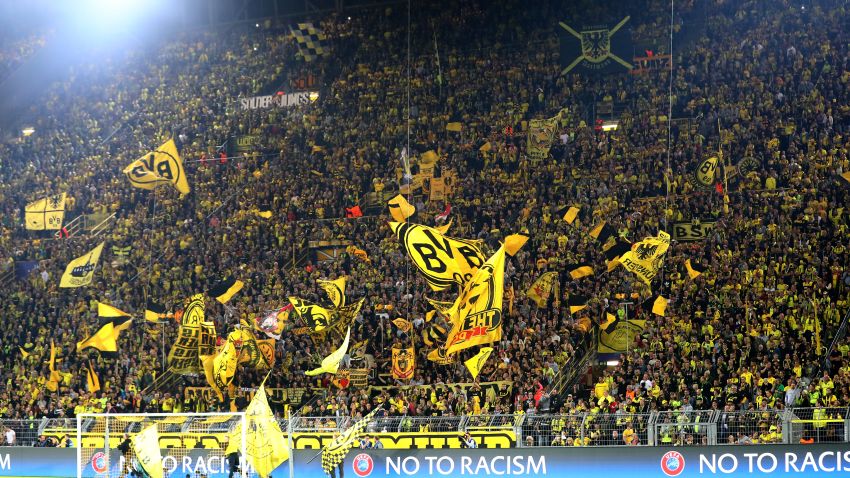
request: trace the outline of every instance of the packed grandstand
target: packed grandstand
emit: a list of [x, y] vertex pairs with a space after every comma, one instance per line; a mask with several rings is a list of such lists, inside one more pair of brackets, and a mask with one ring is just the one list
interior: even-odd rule
[[[525, 445], [646, 445], [650, 432], [627, 417], [655, 414], [676, 423], [720, 420], [717, 443], [783, 442], [781, 412], [795, 408], [807, 423], [799, 440], [837, 440], [850, 404], [850, 342], [841, 327], [850, 298], [850, 174], [850, 49], [847, 4], [837, 0], [697, 0], [677, 2], [673, 18], [665, 2], [542, 2], [424, 1], [409, 13], [404, 3], [288, 21], [277, 19], [176, 33], [142, 48], [100, 54], [52, 85], [20, 116], [28, 120], [0, 142], [0, 231], [2, 338], [0, 416], [19, 446], [38, 443], [31, 424], [89, 413], [146, 413], [242, 411], [264, 379], [272, 410], [281, 418], [294, 414], [325, 424], [360, 418], [372, 410], [406, 430], [439, 424], [439, 418], [487, 416], [524, 417]], [[445, 311], [478, 277], [474, 271], [440, 290], [421, 270], [395, 223], [407, 221], [469, 241], [489, 260], [515, 232], [529, 241], [505, 257], [500, 334], [474, 377], [466, 364], [479, 347], [438, 355], [460, 306]], [[617, 21], [628, 16], [630, 71], [568, 71], [562, 20], [578, 29], [584, 17]], [[197, 354], [194, 370], [176, 370], [193, 295], [202, 293], [212, 362], [234, 346], [240, 365], [211, 379]], [[188, 193], [171, 186], [141, 189], [124, 169], [171, 139], [180, 156]], [[0, 82], [47, 39], [32, 32], [0, 42]], [[40, 232], [27, 227], [25, 211], [41, 198], [64, 194], [64, 224]], [[60, 288], [67, 264], [104, 243], [89, 284]], [[111, 317], [100, 303], [130, 314], [112, 352], [104, 345], [85, 346]], [[342, 345], [346, 330], [314, 318], [322, 310], [351, 326], [334, 373], [307, 374]], [[655, 439], [665, 443], [705, 444], [706, 435], [680, 426]], [[347, 317], [317, 281], [342, 278]], [[659, 255], [655, 271], [625, 267], [622, 254]], [[666, 230], [670, 249], [642, 249], [646, 238], [661, 239]], [[258, 341], [271, 346], [244, 359], [241, 350]], [[322, 34], [321, 44], [304, 44], [306, 26]]]

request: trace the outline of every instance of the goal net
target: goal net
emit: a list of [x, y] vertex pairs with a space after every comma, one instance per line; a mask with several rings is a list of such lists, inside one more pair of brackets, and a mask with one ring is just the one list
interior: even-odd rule
[[[238, 472], [232, 476], [249, 477], [256, 476], [246, 463], [245, 413], [193, 413], [189, 414], [82, 414], [77, 417], [77, 478], [121, 478], [135, 476], [148, 476], [140, 473], [133, 474], [134, 470], [142, 470], [132, 446], [122, 446], [123, 442], [155, 424], [162, 457], [163, 477], [229, 477], [231, 462], [238, 462]], [[238, 457], [231, 454], [238, 451]]]

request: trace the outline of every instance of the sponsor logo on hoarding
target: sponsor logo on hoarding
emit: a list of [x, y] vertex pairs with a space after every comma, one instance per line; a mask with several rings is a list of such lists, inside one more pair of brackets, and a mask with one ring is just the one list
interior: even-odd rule
[[677, 476], [683, 472], [685, 465], [684, 457], [678, 451], [670, 451], [663, 455], [660, 463], [662, 471], [668, 476], [672, 477]]
[[364, 477], [368, 476], [372, 473], [374, 466], [374, 462], [370, 455], [362, 453], [355, 456], [352, 464], [354, 473], [359, 477]]
[[91, 463], [92, 467], [96, 473], [104, 473], [108, 470], [106, 453], [102, 452], [97, 452], [92, 456]]

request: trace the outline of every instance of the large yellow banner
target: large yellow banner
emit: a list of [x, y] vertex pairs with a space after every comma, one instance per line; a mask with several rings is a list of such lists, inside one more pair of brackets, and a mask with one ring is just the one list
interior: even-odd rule
[[449, 288], [456, 284], [463, 284], [470, 280], [477, 269], [484, 263], [485, 259], [477, 241], [453, 238], [445, 236], [435, 229], [425, 226], [416, 224], [396, 222], [390, 222], [389, 224], [403, 248], [420, 271], [424, 276], [432, 290], [439, 291]]
[[66, 197], [66, 193], [57, 194], [33, 202], [26, 205], [25, 210], [25, 227], [29, 230], [58, 230], [62, 228], [62, 224], [64, 220]]
[[394, 346], [392, 349], [392, 375], [394, 379], [401, 380], [408, 380], [412, 378], [415, 370], [415, 350], [413, 346], [403, 348]]
[[182, 163], [173, 139], [170, 139], [155, 150], [148, 153], [127, 166], [123, 171], [127, 176], [133, 186], [144, 189], [150, 190], [163, 183], [171, 183], [181, 194], [188, 194], [190, 190]]
[[649, 285], [656, 275], [662, 264], [664, 255], [668, 249], [670, 244], [670, 235], [660, 230], [657, 237], [648, 237], [637, 243], [633, 244], [632, 249], [621, 256], [618, 260], [626, 269], [634, 273], [645, 284]]
[[85, 286], [91, 283], [92, 279], [102, 251], [104, 243], [103, 242], [87, 253], [72, 260], [67, 266], [60, 280], [60, 288], [71, 288]]

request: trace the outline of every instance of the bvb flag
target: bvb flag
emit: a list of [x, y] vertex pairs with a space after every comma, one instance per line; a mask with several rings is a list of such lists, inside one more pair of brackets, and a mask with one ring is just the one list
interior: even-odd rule
[[60, 284], [60, 288], [71, 288], [85, 286], [91, 283], [92, 279], [102, 251], [104, 243], [103, 242], [87, 253], [72, 260], [67, 266], [65, 271], [61, 277]]
[[132, 443], [133, 450], [139, 463], [147, 474], [152, 478], [163, 478], [163, 471], [162, 460], [159, 443], [159, 439], [156, 422], [132, 437]]
[[344, 339], [343, 343], [339, 348], [323, 359], [320, 367], [306, 372], [305, 375], [309, 376], [313, 376], [325, 373], [336, 374], [339, 368], [339, 365], [347, 351], [350, 338], [350, 328], [349, 328]]
[[[246, 458], [259, 475], [266, 478], [283, 463], [289, 459], [290, 455], [288, 444], [276, 419], [269, 406], [264, 384], [262, 384], [246, 409]], [[242, 430], [238, 430], [233, 436], [238, 437]]]
[[[350, 449], [359, 445], [359, 439], [363, 431], [367, 426], [376, 412], [379, 408], [375, 408], [352, 426], [344, 431], [340, 436], [335, 438], [332, 442], [323, 448], [321, 461], [323, 470], [327, 475], [331, 476], [335, 469], [343, 460]], [[357, 467], [357, 463], [353, 466]]]
[[313, 332], [319, 332], [325, 329], [329, 324], [332, 313], [324, 308], [296, 297], [289, 297], [289, 300], [296, 313]]
[[501, 340], [502, 332], [502, 307], [504, 288], [505, 248], [504, 245], [478, 269], [473, 277], [465, 286], [457, 300], [453, 304], [450, 315], [450, 322], [452, 326], [446, 342], [446, 356], [477, 345], [489, 344]]
[[633, 244], [632, 249], [624, 254], [619, 258], [619, 262], [628, 270], [632, 272], [643, 282], [648, 285], [651, 283], [660, 268], [663, 261], [663, 257], [670, 245], [670, 235], [660, 230], [657, 237], [648, 237], [637, 243]]
[[233, 277], [229, 277], [214, 285], [208, 292], [208, 294], [222, 304], [226, 303], [237, 293], [244, 287], [244, 283], [242, 281], [234, 279]]
[[527, 151], [530, 158], [539, 160], [547, 158], [558, 124], [559, 117], [544, 119], [533, 119], [529, 121], [529, 127], [527, 145]]
[[133, 186], [144, 189], [150, 190], [163, 183], [170, 183], [182, 194], [188, 194], [190, 190], [182, 163], [173, 139], [169, 139], [156, 150], [149, 152], [126, 167], [123, 171], [127, 176]]
[[401, 380], [407, 380], [412, 378], [415, 367], [415, 350], [413, 346], [405, 348], [399, 348], [394, 346], [392, 349], [392, 375], [394, 379]]
[[113, 357], [117, 356], [117, 340], [121, 332], [129, 328], [132, 324], [132, 319], [128, 314], [114, 307], [99, 303], [98, 306], [98, 314], [101, 319], [99, 329], [90, 337], [76, 344], [76, 349], [78, 353], [88, 348], [94, 348], [100, 351], [102, 356], [109, 356]]
[[542, 274], [530, 287], [526, 292], [526, 296], [537, 304], [537, 306], [541, 308], [545, 307], [553, 289], [554, 284], [558, 279], [558, 273], [553, 271]]
[[631, 347], [634, 341], [635, 337], [639, 336], [643, 330], [645, 325], [645, 320], [618, 320], [614, 325], [606, 330], [600, 331], [598, 342], [598, 353], [624, 353]]
[[61, 230], [65, 212], [66, 193], [56, 194], [30, 203], [25, 206], [25, 226], [27, 230]]
[[425, 278], [432, 290], [437, 291], [444, 290], [451, 287], [455, 284], [464, 284], [472, 277], [476, 270], [484, 264], [484, 256], [480, 249], [478, 241], [452, 238], [443, 235], [435, 229], [422, 225], [399, 222], [390, 222], [389, 224], [399, 241], [402, 248], [408, 255]]
[[580, 208], [575, 206], [571, 206], [566, 212], [563, 217], [563, 220], [569, 224], [573, 224], [577, 217], [580, 211]]
[[702, 188], [709, 188], [713, 186], [715, 179], [718, 162], [718, 158], [713, 156], [702, 161], [694, 172], [690, 182], [695, 186]]
[[199, 354], [199, 350], [201, 331], [201, 325], [206, 322], [205, 317], [205, 302], [203, 294], [196, 294], [184, 300], [184, 311], [182, 316], [177, 338], [169, 353], [167, 361], [173, 372], [177, 374], [195, 374], [200, 372], [201, 364]]
[[690, 259], [686, 259], [685, 265], [687, 272], [689, 276], [692, 280], [700, 276], [707, 268], [701, 265], [696, 263], [692, 263]]
[[486, 362], [493, 351], [493, 347], [483, 347], [476, 355], [469, 359], [464, 362], [467, 367], [475, 380], [477, 378], [480, 372]]
[[580, 32], [563, 22], [559, 22], [560, 28], [560, 57], [563, 68], [561, 75], [572, 72], [589, 73], [611, 73], [626, 70], [631, 70], [632, 47], [630, 35], [627, 24], [631, 17], [627, 16], [611, 28], [595, 26], [582, 27]]
[[317, 280], [317, 283], [326, 293], [336, 309], [345, 305], [345, 297], [346, 279], [344, 276], [334, 280]]

